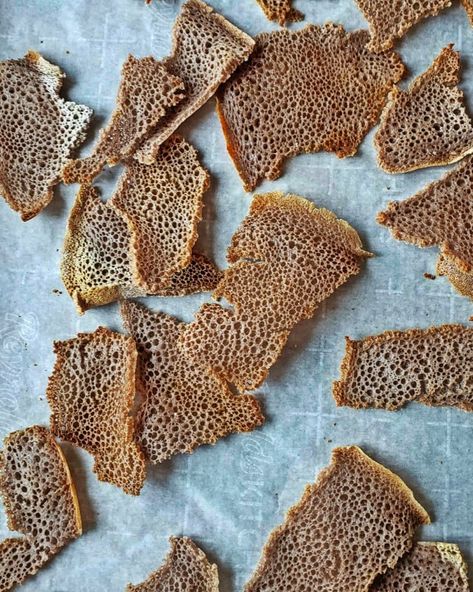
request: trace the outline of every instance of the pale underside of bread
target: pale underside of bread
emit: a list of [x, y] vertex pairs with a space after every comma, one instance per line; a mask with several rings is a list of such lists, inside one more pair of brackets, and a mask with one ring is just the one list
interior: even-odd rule
[[393, 52], [377, 55], [367, 49], [368, 34], [366, 30], [346, 33], [342, 26], [330, 23], [323, 26], [310, 25], [298, 31], [283, 30], [257, 35], [255, 49], [247, 63], [243, 64], [222, 88], [218, 95], [217, 110], [225, 137], [228, 151], [247, 191], [251, 191], [264, 179], [274, 180], [282, 174], [283, 163], [287, 158], [303, 153], [323, 151], [334, 152], [340, 158], [354, 155], [365, 135], [378, 119], [389, 92], [402, 77], [405, 69], [398, 55]]
[[53, 188], [60, 182], [62, 169], [72, 150], [82, 142], [93, 111], [85, 106], [66, 101], [59, 96], [64, 75], [58, 67], [48, 62], [38, 53], [30, 51], [21, 59], [0, 61], [0, 193], [12, 209], [19, 212], [23, 221], [31, 219], [49, 204], [53, 196]]
[[411, 548], [416, 528], [430, 521], [426, 512], [415, 499], [413, 493], [400, 478], [364, 454], [359, 448], [352, 446], [333, 450], [331, 464], [319, 474], [315, 484], [307, 486], [301, 500], [289, 510], [284, 523], [272, 532], [265, 546], [258, 566], [246, 587], [245, 592], [257, 592], [311, 590], [319, 592], [367, 592], [376, 576], [395, 566], [400, 558]]
[[75, 489], [64, 455], [49, 431], [43, 427], [33, 426], [11, 434], [4, 440], [4, 448], [0, 455], [0, 490], [8, 520], [9, 529], [21, 532], [22, 537], [5, 539], [0, 544], [0, 591], [4, 592], [23, 582], [25, 578], [34, 574], [54, 555], [71, 540], [83, 534], [80, 512]]
[[378, 165], [388, 173], [403, 173], [422, 168], [449, 164], [457, 161], [473, 152], [473, 125], [464, 105], [464, 96], [459, 87], [460, 59], [459, 53], [453, 50], [453, 45], [449, 45], [442, 50], [428, 69], [414, 80], [407, 90], [393, 89], [381, 116], [381, 121], [375, 136], [374, 143], [377, 150]]
[[374, 407], [395, 410], [413, 400], [429, 406], [454, 406], [466, 411], [473, 411], [473, 329], [457, 325], [442, 325], [425, 329], [413, 329], [402, 331], [389, 331], [357, 341], [346, 338], [346, 351], [341, 366], [341, 378], [333, 384], [333, 394], [337, 404], [358, 408]]
[[172, 54], [162, 62], [168, 71], [182, 80], [185, 87], [185, 98], [169, 111], [154, 130], [154, 134], [136, 151], [135, 158], [144, 163], [152, 163], [164, 141], [187, 119], [213, 96], [221, 84], [226, 81], [238, 66], [248, 58], [254, 47], [254, 40], [229, 22], [201, 0], [186, 0], [174, 25]]
[[473, 273], [460, 270], [455, 263], [451, 261], [449, 257], [440, 256], [437, 262], [436, 272], [440, 276], [446, 276], [447, 278], [458, 293], [473, 300]]
[[162, 566], [154, 572], [143, 583], [135, 585], [129, 584], [124, 592], [219, 592], [219, 584], [218, 569], [216, 565], [209, 562], [204, 552], [188, 537], [174, 537], [170, 537], [171, 549]]
[[304, 16], [301, 12], [292, 7], [292, 0], [257, 0], [258, 4], [260, 5], [266, 16], [270, 20], [278, 22], [282, 26], [289, 22], [294, 22], [303, 20]]
[[116, 485], [129, 494], [138, 495], [145, 479], [145, 466], [144, 455], [135, 441], [135, 424], [131, 414], [135, 396], [135, 372], [137, 356], [134, 340], [100, 326], [94, 333], [79, 333], [74, 339], [54, 342], [56, 361], [48, 383], [47, 396], [51, 411], [51, 430], [57, 436], [85, 449], [94, 456], [94, 471], [99, 479]]

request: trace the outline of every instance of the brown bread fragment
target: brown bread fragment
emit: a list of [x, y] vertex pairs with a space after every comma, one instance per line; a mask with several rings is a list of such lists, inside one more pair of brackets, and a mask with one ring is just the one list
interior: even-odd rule
[[346, 336], [346, 351], [341, 366], [341, 378], [333, 384], [333, 394], [337, 404], [358, 408], [372, 407], [393, 410], [398, 409], [410, 401], [415, 401], [431, 406], [454, 406], [467, 411], [473, 411], [473, 329], [457, 325], [442, 325], [425, 329], [414, 329], [403, 331], [388, 331], [376, 336], [371, 336], [359, 341], [354, 341]]
[[414, 498], [413, 494], [400, 478], [364, 454], [358, 447], [334, 448], [331, 465], [321, 472], [315, 484], [307, 486], [301, 500], [288, 511], [284, 524], [273, 530], [265, 547], [259, 564], [251, 580], [245, 587], [245, 592], [268, 592], [278, 590], [313, 590], [319, 592], [366, 592], [377, 575], [396, 565], [398, 561], [412, 546], [414, 533], [419, 526], [430, 522], [426, 512]]
[[26, 429], [11, 433], [4, 441], [4, 449], [0, 453], [0, 490], [8, 520], [8, 527], [21, 533], [24, 537], [4, 539], [0, 544], [0, 591], [5, 592], [20, 584], [29, 576], [34, 574], [54, 555], [71, 540], [76, 538], [82, 534], [81, 518], [75, 490], [67, 464], [61, 450], [48, 430], [38, 426], [33, 426]]
[[130, 494], [139, 495], [145, 478], [145, 463], [143, 454], [134, 440], [135, 430], [134, 421], [130, 414], [135, 398], [135, 372], [137, 353], [134, 340], [100, 326], [94, 333], [79, 333], [75, 338], [65, 341], [55, 341], [54, 346], [56, 362], [48, 383], [47, 396], [51, 409], [51, 430], [57, 436], [85, 449], [95, 457], [94, 470], [99, 480], [112, 483]]
[[260, 5], [266, 16], [269, 20], [278, 22], [282, 26], [289, 22], [293, 22], [303, 20], [304, 16], [301, 12], [293, 8], [292, 7], [292, 0], [257, 0], [258, 4]]
[[66, 101], [59, 96], [64, 75], [58, 67], [48, 62], [38, 53], [30, 51], [21, 59], [0, 62], [0, 192], [13, 210], [18, 211], [24, 221], [31, 219], [49, 204], [53, 196], [53, 187], [59, 183], [64, 165], [72, 150], [85, 139], [85, 133], [93, 111], [85, 106]]
[[473, 273], [470, 273], [462, 271], [447, 257], [440, 256], [437, 263], [436, 273], [440, 276], [446, 276], [458, 293], [473, 300]]
[[260, 34], [256, 39], [256, 47], [251, 57], [224, 86], [219, 94], [217, 108], [229, 153], [241, 177], [245, 190], [251, 191], [264, 179], [274, 180], [281, 175], [284, 159], [305, 152], [331, 151], [341, 158], [354, 155], [363, 138], [378, 119], [387, 97], [394, 84], [402, 78], [405, 69], [398, 55], [392, 52], [380, 55], [374, 54], [367, 49], [368, 34], [365, 30], [347, 34], [341, 25], [328, 24], [323, 26], [310, 25], [299, 31], [280, 31]]
[[124, 592], [219, 592], [219, 582], [217, 566], [210, 563], [202, 550], [188, 537], [170, 537], [171, 550], [162, 566], [150, 575], [147, 580], [140, 584], [136, 585], [129, 584]]
[[466, 11], [471, 24], [473, 25], [473, 0], [461, 0], [461, 2]]
[[183, 81], [185, 88], [185, 98], [169, 111], [156, 127], [152, 135], [138, 150], [135, 156], [141, 162], [149, 164], [153, 163], [161, 145], [187, 119], [213, 96], [220, 84], [226, 81], [240, 63], [247, 59], [254, 47], [254, 41], [248, 36], [230, 23], [201, 0], [187, 0], [183, 6], [174, 26], [173, 33], [173, 47], [171, 56], [164, 60], [163, 64], [170, 73]]

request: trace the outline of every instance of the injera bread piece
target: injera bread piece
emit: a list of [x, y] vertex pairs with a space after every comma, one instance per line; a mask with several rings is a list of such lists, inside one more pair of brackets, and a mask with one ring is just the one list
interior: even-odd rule
[[274, 180], [282, 174], [283, 163], [286, 158], [305, 152], [329, 151], [336, 153], [339, 158], [354, 155], [363, 138], [378, 119], [387, 97], [394, 84], [402, 78], [405, 69], [398, 55], [392, 52], [376, 56], [365, 47], [369, 37], [367, 31], [345, 32], [342, 26], [329, 23], [323, 26], [310, 25], [299, 31], [284, 30], [260, 34], [256, 39], [256, 48], [247, 63], [241, 66], [219, 93], [217, 108], [229, 153], [240, 175], [245, 189], [250, 192], [264, 179]]
[[460, 550], [457, 545], [444, 543], [424, 542], [418, 542], [410, 552], [401, 559], [394, 569], [379, 578], [371, 588], [369, 592], [470, 592], [467, 573], [467, 567], [462, 557]]
[[67, 464], [61, 450], [48, 430], [38, 426], [32, 426], [23, 430], [11, 433], [4, 441], [4, 449], [0, 453], [0, 491], [8, 520], [8, 527], [21, 533], [24, 537], [4, 539], [0, 544], [0, 592], [4, 592], [23, 582], [26, 577], [34, 574], [54, 555], [71, 540], [76, 538], [82, 534], [81, 518], [75, 490]]
[[94, 456], [94, 471], [100, 480], [115, 484], [128, 494], [139, 495], [145, 477], [145, 464], [143, 454], [134, 440], [134, 421], [130, 414], [134, 403], [135, 389], [135, 370], [137, 358], [136, 346], [132, 338], [111, 331], [100, 326], [94, 333], [79, 333], [74, 339], [53, 342], [56, 362], [48, 383], [47, 396], [51, 410], [51, 430], [57, 436], [85, 449]]
[[254, 47], [253, 39], [238, 29], [200, 0], [187, 0], [183, 6], [173, 28], [173, 43], [172, 54], [162, 62], [169, 72], [183, 81], [185, 86], [185, 98], [169, 111], [156, 127], [151, 138], [143, 143], [135, 156], [139, 161], [149, 164], [153, 163], [161, 145], [179, 126], [213, 96], [220, 84], [226, 81], [240, 63], [247, 59]]
[[473, 25], [473, 0], [461, 0], [461, 2], [464, 7], [466, 11], [471, 24]]
[[140, 143], [149, 136], [170, 107], [180, 102], [184, 96], [184, 86], [181, 80], [169, 73], [161, 63], [152, 57], [136, 58], [130, 54], [122, 66], [120, 83], [114, 111], [108, 124], [101, 132], [98, 142], [89, 157], [68, 162], [63, 172], [63, 178], [66, 183], [91, 183], [100, 172], [105, 164], [112, 166], [132, 155]]
[[259, 564], [252, 578], [245, 588], [245, 592], [262, 592], [312, 590], [319, 592], [367, 592], [376, 576], [395, 566], [398, 561], [411, 547], [415, 531], [420, 525], [429, 523], [429, 517], [400, 478], [365, 455], [358, 447], [334, 448], [331, 465], [321, 472], [315, 484], [307, 486], [301, 500], [289, 510], [284, 523], [273, 531], [265, 547]]
[[171, 550], [160, 568], [151, 574], [146, 581], [137, 585], [129, 584], [124, 592], [219, 592], [219, 582], [217, 566], [209, 562], [204, 552], [188, 537], [170, 537]]
[[257, 0], [258, 4], [260, 5], [266, 16], [270, 20], [278, 22], [282, 26], [286, 24], [286, 22], [291, 22], [303, 20], [304, 16], [301, 12], [293, 8], [292, 7], [292, 0]]
[[462, 271], [448, 258], [440, 256], [437, 263], [436, 273], [441, 276], [446, 276], [458, 293], [473, 300], [473, 273], [467, 273]]
[[392, 91], [381, 116], [381, 121], [375, 136], [374, 142], [377, 152], [379, 166], [388, 173], [402, 173], [426, 167], [445, 165], [459, 160], [473, 151], [473, 126], [464, 106], [463, 93], [458, 86], [459, 80], [460, 60], [459, 53], [452, 49], [452, 44], [443, 49], [428, 69], [413, 81], [408, 90], [404, 91], [396, 87]]
[[333, 393], [337, 404], [358, 408], [374, 407], [395, 410], [410, 401], [416, 401], [431, 406], [454, 406], [467, 411], [473, 411], [473, 329], [457, 325], [443, 325], [426, 329], [414, 329], [403, 331], [389, 331], [357, 341], [346, 338], [346, 351], [341, 366], [341, 378], [333, 384]]
[[59, 96], [64, 75], [58, 67], [48, 62], [38, 53], [30, 51], [21, 59], [0, 62], [0, 192], [12, 209], [19, 212], [23, 221], [31, 219], [49, 204], [53, 196], [53, 187], [61, 180], [61, 172], [71, 151], [85, 139], [85, 133], [93, 111], [85, 106], [66, 101]]

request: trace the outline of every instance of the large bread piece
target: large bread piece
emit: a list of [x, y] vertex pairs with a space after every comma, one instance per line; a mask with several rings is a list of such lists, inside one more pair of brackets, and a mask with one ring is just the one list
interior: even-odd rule
[[169, 111], [156, 127], [151, 138], [144, 142], [135, 157], [143, 163], [153, 164], [160, 147], [178, 127], [213, 96], [220, 84], [226, 81], [240, 63], [247, 59], [254, 47], [254, 41], [248, 36], [230, 23], [201, 0], [186, 0], [174, 25], [172, 54], [162, 62], [170, 73], [183, 81], [185, 88], [185, 98]]
[[467, 411], [473, 411], [473, 329], [457, 325], [443, 325], [423, 330], [390, 331], [358, 341], [346, 338], [346, 351], [341, 367], [341, 379], [333, 384], [333, 393], [337, 404], [358, 408], [372, 407], [396, 410], [410, 401], [416, 401], [431, 406], [454, 406]]
[[100, 326], [94, 333], [79, 333], [75, 338], [65, 341], [55, 341], [54, 346], [56, 362], [48, 383], [47, 396], [51, 409], [51, 430], [57, 436], [85, 449], [94, 456], [94, 471], [99, 479], [116, 485], [129, 494], [139, 495], [145, 478], [145, 463], [143, 454], [134, 439], [135, 435], [134, 421], [130, 414], [133, 408], [135, 393], [135, 372], [137, 356], [136, 346], [132, 338], [118, 334]]
[[299, 31], [283, 30], [259, 35], [256, 39], [256, 47], [251, 57], [224, 86], [218, 97], [218, 111], [229, 153], [240, 175], [245, 189], [250, 192], [264, 179], [274, 180], [281, 175], [284, 160], [299, 153], [325, 151], [334, 152], [341, 158], [355, 154], [363, 138], [378, 119], [389, 92], [404, 74], [404, 67], [399, 57], [393, 52], [377, 55], [365, 48], [369, 37], [366, 31], [346, 33], [341, 25], [328, 24], [323, 26], [310, 25]]
[[23, 582], [25, 578], [36, 573], [46, 562], [71, 540], [77, 538], [82, 532], [81, 518], [75, 490], [67, 464], [61, 450], [48, 430], [37, 425], [11, 434], [4, 441], [4, 449], [0, 453], [0, 490], [8, 520], [9, 528], [20, 532], [24, 537], [6, 539], [0, 543], [0, 592], [4, 592]]
[[63, 178], [66, 183], [91, 183], [106, 163], [112, 166], [126, 158], [132, 156], [138, 145], [144, 141], [158, 124], [169, 108], [180, 102], [184, 96], [184, 85], [179, 78], [169, 73], [163, 65], [153, 57], [136, 58], [130, 54], [122, 66], [120, 86], [119, 85], [115, 109], [107, 126], [102, 130], [98, 141], [90, 157], [68, 162], [63, 172]]
[[388, 173], [402, 173], [426, 167], [445, 165], [459, 160], [473, 151], [473, 125], [464, 106], [463, 93], [459, 88], [460, 55], [452, 49], [454, 45], [449, 45], [441, 51], [433, 63], [424, 73], [417, 77], [406, 91], [394, 88], [382, 113], [380, 125], [376, 133], [374, 142], [378, 153], [378, 164]]
[[30, 51], [21, 59], [0, 62], [0, 192], [12, 209], [19, 212], [23, 221], [31, 219], [49, 204], [53, 196], [53, 187], [61, 180], [61, 172], [72, 150], [85, 139], [85, 133], [93, 111], [85, 106], [66, 101], [59, 96], [64, 75], [58, 67], [48, 62], [38, 53]]
[[257, 0], [258, 4], [260, 5], [266, 16], [270, 20], [278, 22], [282, 26], [288, 22], [301, 21], [305, 16], [299, 11], [293, 8], [292, 7], [292, 0]]
[[312, 590], [319, 592], [367, 592], [376, 576], [395, 566], [400, 558], [411, 548], [415, 531], [420, 525], [429, 523], [429, 517], [400, 478], [368, 457], [358, 448], [354, 446], [334, 449], [330, 466], [321, 472], [315, 484], [307, 486], [301, 500], [289, 510], [284, 523], [273, 531], [265, 547], [259, 564], [252, 578], [245, 588], [245, 592], [262, 592]]
[[171, 550], [163, 565], [149, 576], [147, 580], [140, 584], [136, 585], [129, 584], [124, 592], [219, 592], [219, 582], [217, 565], [210, 563], [202, 550], [188, 537], [170, 537]]

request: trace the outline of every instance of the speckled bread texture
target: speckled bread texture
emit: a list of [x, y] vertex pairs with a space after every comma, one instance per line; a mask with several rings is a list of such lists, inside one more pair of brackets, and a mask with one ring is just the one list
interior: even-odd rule
[[123, 489], [128, 494], [139, 495], [145, 478], [145, 465], [144, 456], [134, 439], [135, 435], [134, 421], [131, 416], [135, 395], [135, 372], [137, 357], [136, 347], [132, 338], [116, 333], [100, 326], [94, 333], [79, 333], [75, 338], [65, 341], [55, 341], [54, 346], [56, 361], [47, 386], [47, 396], [51, 410], [51, 431], [60, 438], [83, 448], [94, 456], [94, 470], [99, 480], [111, 483]]
[[468, 582], [467, 567], [462, 557], [460, 550], [457, 545], [444, 543], [426, 542], [418, 542], [411, 551], [400, 560], [396, 567], [379, 578], [371, 588], [369, 592], [443, 592], [470, 592], [470, 587]]
[[56, 554], [71, 540], [81, 535], [82, 527], [79, 508], [75, 490], [67, 464], [61, 450], [48, 430], [38, 426], [32, 427], [12, 433], [4, 440], [4, 449], [0, 453], [0, 490], [10, 529], [20, 532], [23, 536], [19, 538], [7, 538], [0, 543], [0, 591], [5, 592], [22, 583], [27, 577], [36, 573], [50, 558]]
[[72, 150], [82, 142], [93, 111], [85, 106], [66, 101], [59, 96], [64, 75], [58, 67], [48, 62], [38, 53], [30, 51], [21, 59], [0, 62], [0, 192], [12, 209], [19, 212], [24, 221], [31, 219], [49, 204], [53, 196], [53, 188], [61, 179], [61, 172]]
[[98, 141], [89, 157], [68, 162], [63, 172], [63, 178], [66, 183], [91, 183], [100, 172], [105, 164], [112, 166], [126, 158], [132, 156], [136, 149], [152, 132], [169, 108], [180, 102], [184, 96], [184, 86], [181, 80], [167, 71], [161, 63], [152, 57], [136, 58], [129, 54], [122, 68], [115, 109], [107, 126], [102, 130]]
[[473, 329], [457, 325], [443, 325], [426, 329], [412, 329], [404, 331], [389, 331], [357, 341], [346, 338], [346, 351], [341, 366], [341, 379], [333, 384], [333, 393], [337, 404], [358, 408], [374, 407], [395, 410], [413, 400], [431, 406], [454, 406], [467, 411], [473, 411]]
[[301, 12], [292, 7], [292, 0], [257, 0], [258, 4], [260, 5], [266, 16], [270, 20], [278, 22], [282, 26], [289, 22], [293, 22], [303, 20], [304, 16]]
[[265, 547], [259, 564], [249, 583], [245, 587], [245, 592], [267, 592], [297, 590], [315, 590], [319, 592], [367, 592], [376, 576], [395, 566], [400, 558], [411, 548], [415, 531], [420, 525], [429, 523], [429, 517], [400, 478], [365, 455], [359, 448], [353, 446], [334, 449], [330, 466], [321, 472], [315, 484], [307, 486], [301, 500], [289, 510], [284, 523], [273, 531]]
[[453, 45], [449, 45], [441, 51], [432, 64], [424, 73], [417, 77], [406, 91], [394, 88], [383, 111], [374, 142], [377, 152], [379, 166], [388, 173], [402, 173], [426, 167], [445, 165], [459, 160], [473, 152], [473, 126], [464, 106], [463, 93], [459, 88], [460, 57], [458, 52], [453, 50]]
[[462, 271], [448, 258], [440, 256], [437, 263], [436, 271], [439, 276], [446, 276], [458, 293], [473, 300], [473, 272], [470, 273]]
[[129, 584], [124, 592], [219, 592], [219, 582], [217, 566], [210, 563], [202, 550], [188, 537], [170, 537], [171, 550], [163, 565], [149, 576], [147, 580], [140, 584], [136, 585]]
[[247, 59], [254, 47], [254, 41], [248, 36], [230, 23], [201, 0], [187, 0], [183, 6], [174, 26], [172, 55], [162, 62], [169, 72], [183, 81], [185, 88], [185, 98], [169, 111], [156, 127], [151, 138], [145, 141], [134, 157], [147, 164], [153, 163], [161, 145], [180, 125], [212, 97], [221, 83], [225, 82], [241, 62]]
[[219, 439], [233, 432], [248, 432], [261, 425], [265, 421], [255, 397], [247, 395], [234, 395], [225, 382], [201, 366], [192, 362], [178, 344], [179, 337], [185, 324], [164, 313], [154, 313], [143, 306], [131, 301], [125, 301], [120, 308], [125, 327], [135, 341], [138, 349], [137, 388], [143, 400], [137, 412], [136, 438], [148, 461], [157, 464], [178, 453], [189, 453], [202, 444], [213, 444]]
[[461, 0], [462, 4], [464, 7], [466, 11], [471, 24], [473, 25], [473, 0]]
[[364, 31], [346, 33], [342, 26], [329, 23], [323, 26], [310, 25], [299, 31], [283, 30], [259, 35], [256, 39], [256, 48], [247, 63], [243, 64], [219, 92], [217, 109], [227, 144], [227, 148], [247, 191], [251, 191], [264, 179], [274, 180], [281, 175], [284, 160], [300, 153], [324, 151], [334, 152], [341, 158], [354, 155], [367, 132], [377, 121], [389, 92], [402, 77], [405, 69], [398, 55], [393, 52], [377, 55], [367, 50], [368, 33]]

